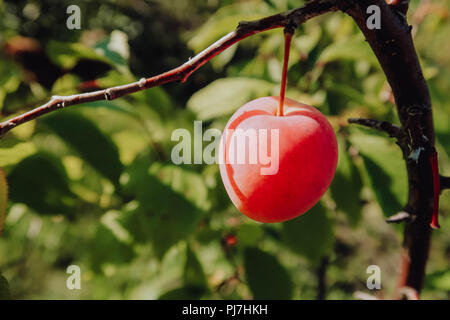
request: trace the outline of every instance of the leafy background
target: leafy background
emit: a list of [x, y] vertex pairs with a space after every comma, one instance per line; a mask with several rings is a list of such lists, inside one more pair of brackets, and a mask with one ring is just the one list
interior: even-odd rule
[[[259, 224], [243, 216], [232, 206], [223, 188], [217, 165], [173, 165], [170, 160], [171, 132], [178, 127], [193, 131], [193, 120], [204, 120], [204, 128], [223, 128], [230, 115], [241, 105], [255, 98], [278, 93], [281, 74], [283, 31], [277, 30], [254, 36], [229, 49], [194, 74], [185, 84], [170, 84], [109, 102], [90, 103], [59, 111], [19, 127], [4, 136], [0, 143], [0, 227], [4, 229], [0, 242], [0, 298], [33, 299], [203, 299], [263, 299], [354, 299], [359, 292], [392, 298], [400, 266], [402, 227], [385, 223], [384, 219], [400, 210], [407, 197], [405, 166], [400, 151], [389, 138], [376, 132], [346, 125], [346, 118], [359, 116], [397, 122], [392, 95], [373, 53], [351, 19], [339, 12], [311, 20], [300, 27], [294, 38], [289, 69], [289, 97], [315, 106], [328, 116], [338, 135], [340, 154], [338, 169], [330, 190], [308, 214], [284, 224]], [[11, 117], [46, 101], [51, 94], [63, 95], [121, 84], [159, 73], [181, 64], [235, 27], [238, 21], [258, 18], [300, 6], [303, 2], [294, 0], [238, 1], [219, 0], [135, 1], [0, 1], [0, 108], [3, 118]], [[442, 173], [450, 175], [450, 127], [448, 102], [450, 87], [449, 3], [444, 0], [428, 1], [412, 0], [408, 19], [414, 26], [415, 42], [432, 96], [440, 166]], [[441, 199], [441, 230], [435, 232], [423, 298], [450, 299], [450, 241], [449, 196], [444, 193]], [[373, 293], [366, 288], [366, 268], [372, 264], [380, 265], [382, 272], [382, 290]], [[71, 31], [65, 27], [67, 6], [76, 3], [82, 8], [82, 29]], [[82, 274], [82, 290], [66, 289], [66, 268], [72, 264], [80, 265]], [[326, 284], [325, 293], [318, 285], [324, 280]]]

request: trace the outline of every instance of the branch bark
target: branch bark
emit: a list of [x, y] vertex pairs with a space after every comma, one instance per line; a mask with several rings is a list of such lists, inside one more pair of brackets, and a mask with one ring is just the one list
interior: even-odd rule
[[190, 75], [214, 57], [222, 52], [234, 44], [252, 35], [276, 28], [282, 28], [288, 26], [297, 26], [314, 17], [332, 11], [338, 11], [337, 0], [314, 0], [305, 4], [303, 7], [257, 20], [253, 21], [244, 21], [239, 24], [235, 31], [231, 32], [182, 65], [165, 73], [149, 78], [145, 78], [133, 83], [92, 92], [67, 96], [54, 96], [45, 104], [25, 113], [0, 123], [0, 137], [12, 129], [19, 125], [35, 119], [45, 114], [70, 106], [94, 101], [107, 100], [113, 100], [126, 95], [157, 86], [176, 81], [185, 82]]
[[[413, 218], [405, 221], [403, 252], [403, 265], [398, 287], [410, 287], [420, 293], [423, 283], [430, 244], [431, 231], [430, 224], [433, 212], [433, 174], [430, 159], [435, 151], [434, 142], [435, 138], [430, 97], [429, 93], [412, 40], [411, 29], [406, 20], [405, 7], [390, 6], [383, 0], [351, 0], [342, 9], [353, 18], [365, 36], [369, 44], [376, 55], [392, 89], [394, 95], [399, 118], [407, 137], [407, 144], [402, 149], [407, 169], [409, 186], [408, 201], [405, 209]], [[381, 29], [369, 29], [366, 24], [367, 16], [367, 8], [371, 5], [377, 5], [381, 11]]]

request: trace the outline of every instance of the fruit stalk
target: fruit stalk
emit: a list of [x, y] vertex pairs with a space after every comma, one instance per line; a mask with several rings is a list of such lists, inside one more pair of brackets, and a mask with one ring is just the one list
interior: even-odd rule
[[287, 26], [284, 30], [284, 37], [285, 41], [284, 54], [283, 67], [281, 84], [280, 95], [280, 102], [278, 110], [278, 116], [284, 116], [284, 106], [285, 96], [287, 77], [288, 66], [290, 50], [292, 39], [295, 29], [295, 28], [291, 26]]

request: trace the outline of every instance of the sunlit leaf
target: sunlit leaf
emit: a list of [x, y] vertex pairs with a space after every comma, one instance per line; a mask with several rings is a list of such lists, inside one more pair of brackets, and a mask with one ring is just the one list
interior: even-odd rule
[[123, 167], [120, 161], [119, 155], [117, 147], [110, 138], [104, 135], [94, 123], [75, 112], [59, 112], [42, 120], [48, 126], [79, 153], [89, 164], [114, 183], [117, 183]]
[[66, 74], [61, 77], [57, 79], [53, 85], [52, 90], [53, 93], [59, 95], [69, 95], [78, 93], [77, 87], [80, 83], [80, 79], [76, 76], [71, 74]]
[[198, 91], [192, 96], [188, 102], [188, 108], [195, 112], [200, 120], [208, 120], [233, 113], [238, 108], [244, 104], [256, 98], [269, 95], [274, 86], [272, 83], [262, 80], [246, 78], [228, 78], [216, 80], [206, 87]]
[[59, 160], [50, 154], [40, 152], [25, 159], [15, 166], [9, 174], [7, 178], [9, 183], [10, 197], [12, 201], [24, 203], [42, 214], [65, 213], [70, 213], [72, 206], [74, 205], [75, 199], [69, 188], [67, 176], [63, 166]]
[[339, 139], [339, 160], [337, 169], [330, 188], [331, 194], [337, 205], [337, 209], [343, 212], [347, 217], [351, 225], [354, 226], [360, 221], [361, 216], [362, 204], [360, 194], [362, 187], [362, 181], [358, 170], [352, 161], [345, 147], [345, 143], [343, 139]]
[[138, 117], [138, 114], [134, 108], [133, 108], [127, 103], [123, 101], [97, 101], [93, 102], [89, 102], [79, 107], [82, 108], [105, 108], [113, 111], [120, 112], [132, 117]]
[[79, 60], [83, 58], [102, 61], [107, 63], [110, 61], [97, 52], [92, 48], [86, 46], [80, 43], [69, 43], [54, 41], [53, 40], [48, 43], [46, 51], [52, 61], [58, 65], [65, 69], [70, 69], [74, 67]]
[[371, 63], [372, 66], [379, 68], [379, 64], [374, 54], [371, 50], [367, 42], [364, 41], [362, 37], [358, 35], [351, 39], [332, 43], [325, 50], [324, 49], [317, 60], [321, 63], [328, 63], [333, 61], [350, 60], [356, 61], [359, 60], [363, 60]]
[[307, 54], [319, 43], [320, 37], [322, 33], [322, 29], [318, 25], [310, 24], [305, 24], [304, 27], [306, 32], [297, 36], [293, 40], [293, 47], [297, 49], [301, 54]]
[[259, 225], [255, 225], [245, 224], [240, 226], [237, 232], [236, 236], [238, 243], [239, 246], [255, 246], [262, 238], [264, 233], [262, 227]]
[[188, 46], [195, 51], [199, 52], [228, 33], [233, 31], [237, 26], [239, 22], [246, 20], [251, 20], [256, 19], [273, 12], [273, 9], [266, 5], [261, 5], [261, 3], [252, 1], [248, 2], [237, 2], [227, 6], [223, 7], [216, 12], [210, 18], [196, 33], [194, 37], [189, 41]]
[[32, 142], [24, 142], [22, 143], [18, 143], [13, 146], [9, 147], [0, 148], [0, 166], [4, 167], [10, 165], [16, 164], [17, 163], [36, 152], [36, 148]]
[[21, 72], [18, 66], [13, 63], [11, 63], [4, 59], [0, 56], [0, 110], [3, 106], [3, 102], [5, 98], [8, 93], [14, 92], [18, 89], [21, 82]]
[[170, 96], [165, 92], [163, 88], [159, 87], [155, 87], [140, 92], [135, 95], [135, 97], [139, 98], [150, 108], [157, 111], [158, 115], [165, 119], [173, 115], [171, 112], [173, 109], [172, 102]]
[[232, 46], [210, 61], [215, 71], [220, 72], [233, 58], [236, 52], [237, 48], [237, 44]]
[[446, 269], [447, 270], [442, 270], [429, 274], [426, 279], [425, 285], [427, 288], [431, 288], [445, 291], [446, 292], [450, 292], [450, 270]]
[[95, 52], [100, 53], [110, 61], [114, 65], [126, 65], [130, 55], [127, 35], [123, 32], [118, 30], [114, 30], [109, 37], [101, 41], [95, 45]]
[[350, 136], [350, 142], [358, 148], [363, 159], [366, 170], [372, 189], [379, 204], [385, 215], [389, 216], [394, 214], [401, 210], [406, 203], [408, 190], [406, 169], [404, 160], [401, 151], [397, 145], [387, 137], [367, 133], [367, 131], [357, 130], [355, 129]]

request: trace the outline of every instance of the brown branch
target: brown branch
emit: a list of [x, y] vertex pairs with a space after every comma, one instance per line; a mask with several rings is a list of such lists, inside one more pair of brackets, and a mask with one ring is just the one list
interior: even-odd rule
[[399, 138], [401, 137], [403, 132], [401, 128], [401, 127], [395, 125], [389, 122], [376, 120], [372, 119], [356, 118], [349, 118], [348, 121], [351, 124], [357, 124], [368, 127], [373, 128], [380, 131], [388, 133], [390, 137]]
[[440, 188], [441, 192], [445, 189], [450, 189], [450, 177], [440, 176]]
[[327, 279], [326, 274], [329, 263], [329, 261], [328, 257], [323, 257], [321, 260], [316, 272], [317, 280], [318, 284], [317, 285], [317, 300], [324, 300], [326, 299], [327, 289]]
[[316, 16], [332, 11], [338, 11], [337, 0], [313, 0], [304, 5], [303, 7], [257, 20], [240, 22], [235, 31], [231, 32], [182, 65], [165, 73], [149, 78], [128, 84], [97, 91], [67, 96], [54, 96], [45, 104], [30, 111], [0, 123], [0, 137], [10, 130], [19, 125], [37, 118], [47, 113], [71, 106], [88, 102], [103, 100], [113, 100], [123, 96], [153, 87], [176, 81], [184, 82], [194, 72], [214, 57], [222, 52], [234, 44], [252, 35], [272, 29], [285, 27], [289, 25], [296, 26]]
[[[346, 12], [355, 20], [378, 59], [393, 92], [398, 115], [407, 139], [407, 148], [402, 148], [407, 170], [409, 187], [407, 208], [413, 219], [406, 220], [403, 248], [403, 265], [399, 283], [399, 287], [410, 287], [417, 292], [421, 290], [424, 278], [430, 243], [431, 231], [430, 224], [433, 212], [433, 175], [430, 158], [435, 151], [434, 142], [435, 137], [430, 96], [419, 62], [412, 39], [411, 28], [407, 23], [405, 14], [395, 6], [386, 5], [385, 0], [352, 0], [340, 9]], [[367, 8], [371, 5], [377, 5], [381, 12], [381, 29], [369, 29], [366, 24], [367, 16]], [[389, 1], [398, 3], [401, 1]]]

